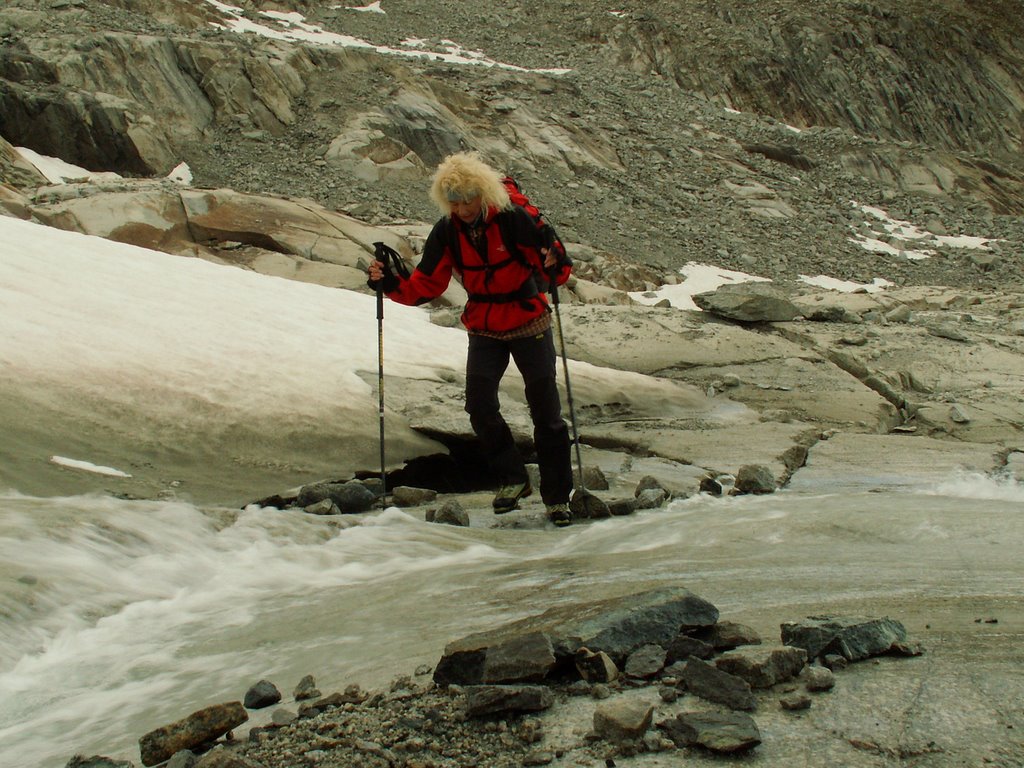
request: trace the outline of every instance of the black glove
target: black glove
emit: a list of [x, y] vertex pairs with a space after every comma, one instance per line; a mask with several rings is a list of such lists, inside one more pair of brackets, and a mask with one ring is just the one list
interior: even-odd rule
[[382, 265], [383, 277], [379, 280], [368, 279], [367, 284], [374, 292], [381, 290], [385, 293], [391, 293], [399, 288], [400, 280], [393, 270], [391, 264], [405, 278], [409, 278], [409, 272], [399, 253], [382, 242], [375, 242], [375, 257]]
[[367, 285], [371, 290], [376, 291], [380, 290], [385, 294], [393, 292], [399, 288], [400, 282], [391, 270], [386, 260], [383, 264], [383, 277], [379, 280], [367, 279]]

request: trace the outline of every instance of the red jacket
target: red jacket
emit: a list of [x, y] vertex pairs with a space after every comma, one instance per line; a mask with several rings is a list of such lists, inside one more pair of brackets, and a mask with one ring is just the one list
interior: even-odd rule
[[[399, 281], [398, 287], [387, 294], [394, 301], [409, 305], [421, 304], [440, 296], [448, 286], [453, 272], [458, 273], [469, 297], [461, 321], [469, 331], [503, 332], [518, 328], [550, 310], [544, 291], [547, 287], [540, 248], [548, 246], [554, 235], [540, 229], [522, 208], [514, 207], [505, 211], [489, 210], [485, 218], [483, 252], [478, 251], [467, 236], [468, 226], [456, 217], [444, 217], [436, 223], [427, 239], [421, 261], [408, 279]], [[557, 267], [556, 284], [563, 285], [571, 273], [571, 261], [564, 257]], [[515, 242], [506, 244], [502, 231]]]

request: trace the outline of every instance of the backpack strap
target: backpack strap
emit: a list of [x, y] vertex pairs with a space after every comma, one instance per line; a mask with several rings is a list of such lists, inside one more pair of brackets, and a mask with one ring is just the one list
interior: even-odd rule
[[451, 259], [460, 273], [466, 271], [491, 271], [499, 269], [514, 260], [533, 269], [518, 247], [513, 223], [503, 212], [499, 212], [496, 216], [501, 238], [510, 257], [498, 262], [484, 264], [480, 266], [466, 266], [462, 260], [461, 243], [458, 230], [450, 216], [445, 219], [445, 238]]

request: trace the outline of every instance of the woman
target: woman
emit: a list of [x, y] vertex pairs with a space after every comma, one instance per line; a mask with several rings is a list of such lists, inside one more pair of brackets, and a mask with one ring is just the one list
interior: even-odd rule
[[381, 284], [389, 299], [412, 306], [439, 297], [446, 289], [454, 272], [458, 274], [469, 297], [461, 319], [468, 332], [465, 407], [474, 431], [501, 484], [492, 503], [496, 515], [510, 511], [533, 490], [511, 432], [500, 412], [498, 389], [510, 359], [514, 361], [524, 380], [541, 477], [540, 493], [552, 522], [560, 527], [572, 523], [568, 503], [572, 485], [569, 432], [562, 416], [556, 381], [556, 358], [549, 305], [544, 292], [552, 278], [558, 286], [568, 279], [572, 266], [550, 225], [537, 223], [523, 208], [512, 205], [501, 175], [473, 152], [450, 155], [436, 169], [429, 194], [443, 215], [427, 237], [421, 261], [407, 280], [395, 275], [375, 260], [368, 269], [371, 287]]

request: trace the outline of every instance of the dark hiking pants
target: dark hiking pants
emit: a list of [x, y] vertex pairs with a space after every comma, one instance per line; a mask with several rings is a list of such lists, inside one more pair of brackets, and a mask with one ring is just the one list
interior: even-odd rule
[[528, 479], [523, 459], [515, 445], [512, 434], [500, 411], [498, 389], [511, 357], [522, 376], [525, 384], [525, 394], [534, 427], [534, 439], [541, 476], [540, 493], [545, 505], [568, 502], [573, 485], [568, 428], [561, 415], [561, 406], [556, 380], [556, 358], [552, 330], [548, 329], [542, 334], [521, 339], [503, 340], [469, 334], [465, 409], [469, 415], [472, 427], [492, 468], [502, 484], [523, 482]]

